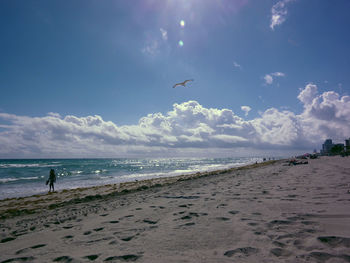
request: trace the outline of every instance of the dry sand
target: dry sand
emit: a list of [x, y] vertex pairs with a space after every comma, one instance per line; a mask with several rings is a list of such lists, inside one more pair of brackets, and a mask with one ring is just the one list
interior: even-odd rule
[[67, 191], [46, 195], [0, 201], [0, 262], [183, 262], [350, 262], [350, 158], [332, 157], [310, 160], [308, 165], [287, 166], [285, 162], [280, 161], [263, 165], [254, 165], [244, 168], [194, 175], [195, 179], [185, 180], [188, 176], [117, 185]]

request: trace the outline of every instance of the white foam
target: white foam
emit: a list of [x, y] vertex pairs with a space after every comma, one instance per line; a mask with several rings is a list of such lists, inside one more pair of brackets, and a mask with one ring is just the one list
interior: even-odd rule
[[62, 165], [48, 164], [36, 164], [38, 163], [30, 164], [18, 164], [6, 163], [4, 164], [0, 164], [0, 168], [28, 168], [33, 167], [37, 168], [54, 167], [60, 166]]
[[39, 179], [39, 177], [20, 177], [18, 178], [0, 178], [0, 183], [4, 183], [9, 182], [23, 180], [32, 180]]

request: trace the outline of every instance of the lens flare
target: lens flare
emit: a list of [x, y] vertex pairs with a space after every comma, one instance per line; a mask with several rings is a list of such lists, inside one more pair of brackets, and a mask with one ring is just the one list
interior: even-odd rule
[[180, 21], [180, 25], [183, 29], [185, 26], [185, 21], [183, 20]]
[[181, 39], [178, 43], [178, 44], [181, 48], [184, 44], [184, 43]]

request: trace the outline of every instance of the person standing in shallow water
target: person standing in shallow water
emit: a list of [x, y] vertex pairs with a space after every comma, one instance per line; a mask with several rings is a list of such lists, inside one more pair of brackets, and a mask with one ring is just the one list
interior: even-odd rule
[[49, 192], [51, 192], [51, 187], [53, 192], [54, 192], [54, 184], [56, 181], [56, 177], [54, 169], [51, 169], [50, 172], [49, 179], [48, 179], [50, 190], [49, 188]]

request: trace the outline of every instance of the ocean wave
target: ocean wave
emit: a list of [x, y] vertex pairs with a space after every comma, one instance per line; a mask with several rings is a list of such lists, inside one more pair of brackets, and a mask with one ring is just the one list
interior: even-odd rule
[[199, 164], [191, 165], [186, 169], [178, 169], [167, 171], [163, 171], [147, 173], [133, 173], [115, 177], [116, 180], [121, 181], [135, 180], [139, 179], [139, 180], [152, 178], [163, 177], [169, 177], [181, 175], [186, 174], [191, 174], [199, 172], [206, 172], [218, 170], [222, 170], [245, 165], [253, 163], [258, 159], [253, 158], [239, 162], [233, 163], [232, 162], [225, 164]]
[[75, 171], [71, 171], [70, 173], [74, 175], [75, 174], [80, 174], [84, 172], [81, 170], [77, 170]]
[[38, 177], [20, 177], [18, 178], [0, 178], [0, 183], [4, 183], [16, 181], [23, 180], [36, 180], [40, 178]]
[[55, 167], [60, 166], [62, 165], [52, 164], [39, 164], [35, 163], [31, 164], [12, 164], [6, 163], [4, 164], [0, 164], [0, 168], [33, 168], [31, 167], [36, 168]]
[[118, 180], [125, 181], [132, 179], [141, 179], [139, 180], [153, 178], [166, 177], [170, 177], [185, 174], [190, 174], [198, 171], [191, 170], [187, 170], [177, 169], [179, 170], [175, 170], [166, 172], [167, 171], [162, 172], [146, 173], [135, 173], [114, 177]]

